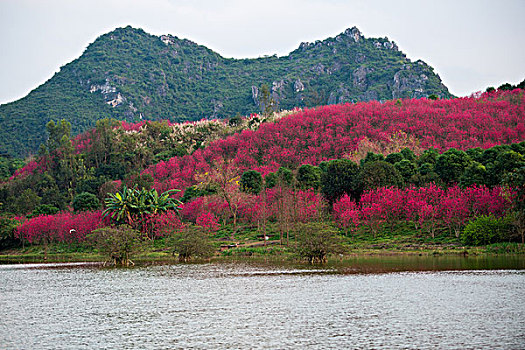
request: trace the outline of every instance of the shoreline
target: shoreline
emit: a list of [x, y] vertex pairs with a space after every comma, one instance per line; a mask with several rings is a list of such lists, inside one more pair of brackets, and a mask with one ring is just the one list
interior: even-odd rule
[[[525, 247], [521, 244], [516, 244], [518, 251], [490, 250], [490, 246], [470, 247], [435, 246], [416, 249], [384, 249], [365, 248], [349, 249], [345, 254], [331, 255], [328, 263], [336, 261], [343, 261], [351, 259], [370, 258], [387, 260], [391, 258], [415, 258], [419, 257], [424, 258], [436, 257], [469, 258], [516, 257], [525, 260]], [[96, 252], [50, 252], [44, 253], [43, 247], [37, 246], [30, 252], [23, 252], [22, 248], [0, 251], [0, 265], [32, 263], [97, 263], [104, 264], [105, 258]], [[260, 249], [256, 251], [251, 251], [248, 246], [231, 249], [225, 253], [219, 252], [209, 259], [193, 259], [187, 263], [206, 262], [236, 262], [240, 260], [244, 261], [265, 261], [284, 262], [312, 266], [307, 262], [298, 258], [292, 251], [280, 250], [276, 252], [271, 249], [277, 247], [282, 248], [286, 246], [270, 245], [265, 247], [267, 250], [262, 253]], [[176, 264], [181, 263], [177, 256], [173, 256], [169, 250], [148, 250], [131, 259], [139, 265], [145, 265], [157, 263]], [[35, 249], [43, 248], [39, 251], [35, 251]]]

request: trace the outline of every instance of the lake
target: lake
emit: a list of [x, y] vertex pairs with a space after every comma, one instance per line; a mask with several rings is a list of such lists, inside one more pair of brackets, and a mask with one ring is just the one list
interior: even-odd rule
[[525, 274], [523, 257], [468, 258], [458, 257], [361, 257], [338, 263], [315, 267], [287, 264], [282, 265], [244, 262], [232, 263], [157, 265], [122, 269], [104, 268], [96, 264], [38, 264], [0, 265], [0, 348], [5, 349], [208, 349], [213, 348], [230, 349], [311, 349], [382, 348], [519, 349], [525, 347]]

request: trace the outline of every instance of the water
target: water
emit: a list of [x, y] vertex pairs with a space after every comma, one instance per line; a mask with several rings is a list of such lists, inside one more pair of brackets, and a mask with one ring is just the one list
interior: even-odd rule
[[[127, 269], [111, 269], [89, 264], [21, 265], [0, 265], [0, 349], [172, 349], [180, 348], [209, 349], [277, 349], [317, 349], [382, 348], [525, 349], [525, 270], [472, 270], [381, 272], [368, 266], [362, 270], [356, 267], [321, 268], [234, 263], [152, 266]], [[382, 264], [379, 270], [397, 271]]]

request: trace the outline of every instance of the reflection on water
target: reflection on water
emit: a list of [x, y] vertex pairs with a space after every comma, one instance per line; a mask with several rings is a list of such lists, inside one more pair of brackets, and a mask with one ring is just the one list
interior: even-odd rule
[[[472, 264], [483, 264], [474, 259], [467, 263], [444, 260], [437, 264], [463, 264], [454, 271], [431, 271], [430, 260], [422, 259], [395, 266], [395, 259], [373, 258], [322, 267], [273, 266], [247, 263], [221, 264], [167, 265], [125, 269], [103, 268], [96, 264], [0, 265], [0, 349], [80, 349], [239, 348], [338, 348], [448, 348], [469, 349], [490, 348], [515, 349], [524, 347], [525, 331], [525, 270], [460, 270]], [[408, 271], [407, 265], [415, 264], [422, 267]], [[497, 261], [489, 263], [505, 269]]]

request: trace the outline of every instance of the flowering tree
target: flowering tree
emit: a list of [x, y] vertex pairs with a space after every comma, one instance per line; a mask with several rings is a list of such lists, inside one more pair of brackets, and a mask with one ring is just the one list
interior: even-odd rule
[[237, 228], [237, 224], [239, 209], [244, 199], [247, 195], [241, 192], [239, 186], [239, 176], [237, 173], [237, 169], [232, 162], [220, 159], [215, 162], [210, 171], [198, 176], [199, 186], [214, 186], [217, 190], [217, 195], [221, 197], [226, 202], [228, 210], [233, 220], [233, 228], [231, 237], [234, 241]]

